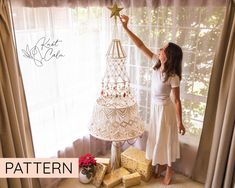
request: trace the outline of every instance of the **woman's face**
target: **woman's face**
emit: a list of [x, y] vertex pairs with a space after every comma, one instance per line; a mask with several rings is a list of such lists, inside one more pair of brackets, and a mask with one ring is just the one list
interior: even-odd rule
[[159, 58], [161, 62], [161, 63], [165, 63], [167, 60], [166, 54], [165, 51], [166, 47], [167, 49], [168, 44], [166, 45], [162, 48], [160, 49], [159, 54]]

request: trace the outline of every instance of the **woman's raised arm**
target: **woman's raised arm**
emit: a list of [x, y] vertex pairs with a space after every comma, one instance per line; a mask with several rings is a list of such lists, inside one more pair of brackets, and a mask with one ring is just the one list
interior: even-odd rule
[[135, 35], [128, 27], [128, 25], [129, 17], [125, 15], [121, 15], [120, 18], [120, 20], [122, 24], [125, 31], [126, 31], [128, 35], [134, 43], [144, 54], [147, 58], [152, 59], [153, 53], [153, 52], [146, 47], [140, 38]]

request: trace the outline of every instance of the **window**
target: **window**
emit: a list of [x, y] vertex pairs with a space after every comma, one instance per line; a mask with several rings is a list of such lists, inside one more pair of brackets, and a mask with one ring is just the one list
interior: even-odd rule
[[[21, 68], [28, 106], [36, 157], [47, 157], [56, 155], [57, 151], [71, 145], [73, 141], [87, 133], [87, 128], [98, 91], [101, 86], [101, 81], [106, 62], [105, 54], [111, 41], [112, 29], [112, 22], [109, 18], [110, 14], [109, 9], [96, 7], [86, 8], [30, 8], [14, 7], [13, 13], [18, 53]], [[209, 10], [202, 7], [195, 8], [185, 7], [180, 8], [160, 7], [155, 10], [148, 8], [129, 8], [122, 12], [130, 16], [130, 28], [155, 52], [169, 41], [175, 42], [182, 46], [184, 54], [183, 65], [183, 77], [181, 87], [181, 92], [183, 108], [183, 119], [190, 133], [194, 135], [200, 135], [204, 113], [211, 69], [217, 43], [220, 33], [225, 9], [220, 7]], [[142, 119], [148, 123], [150, 110], [151, 62], [143, 57], [124, 32], [119, 28], [119, 34], [127, 55], [127, 66], [133, 89], [136, 95]], [[27, 45], [31, 50], [36, 42], [43, 36], [52, 43], [59, 39], [58, 45], [53, 50], [59, 51], [62, 56], [58, 58], [53, 58], [38, 65], [31, 59], [24, 56], [23, 50], [27, 51]]]

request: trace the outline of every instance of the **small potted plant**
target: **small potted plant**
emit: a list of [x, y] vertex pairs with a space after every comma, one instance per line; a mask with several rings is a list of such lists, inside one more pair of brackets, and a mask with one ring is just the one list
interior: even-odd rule
[[81, 183], [89, 183], [94, 175], [95, 174], [95, 170], [96, 162], [95, 157], [94, 157], [90, 154], [89, 153], [85, 155], [80, 157], [79, 160], [79, 167], [80, 171], [79, 175], [79, 179]]

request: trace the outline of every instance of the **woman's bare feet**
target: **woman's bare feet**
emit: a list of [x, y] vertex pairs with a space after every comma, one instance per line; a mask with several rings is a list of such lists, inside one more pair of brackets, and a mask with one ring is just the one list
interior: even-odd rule
[[165, 171], [167, 167], [167, 165], [158, 165], [158, 170], [156, 174], [155, 173], [155, 178], [159, 178], [161, 175], [161, 173]]
[[168, 166], [167, 165], [166, 173], [164, 178], [162, 182], [164, 185], [169, 185], [172, 179], [174, 173], [172, 169], [172, 167]]

